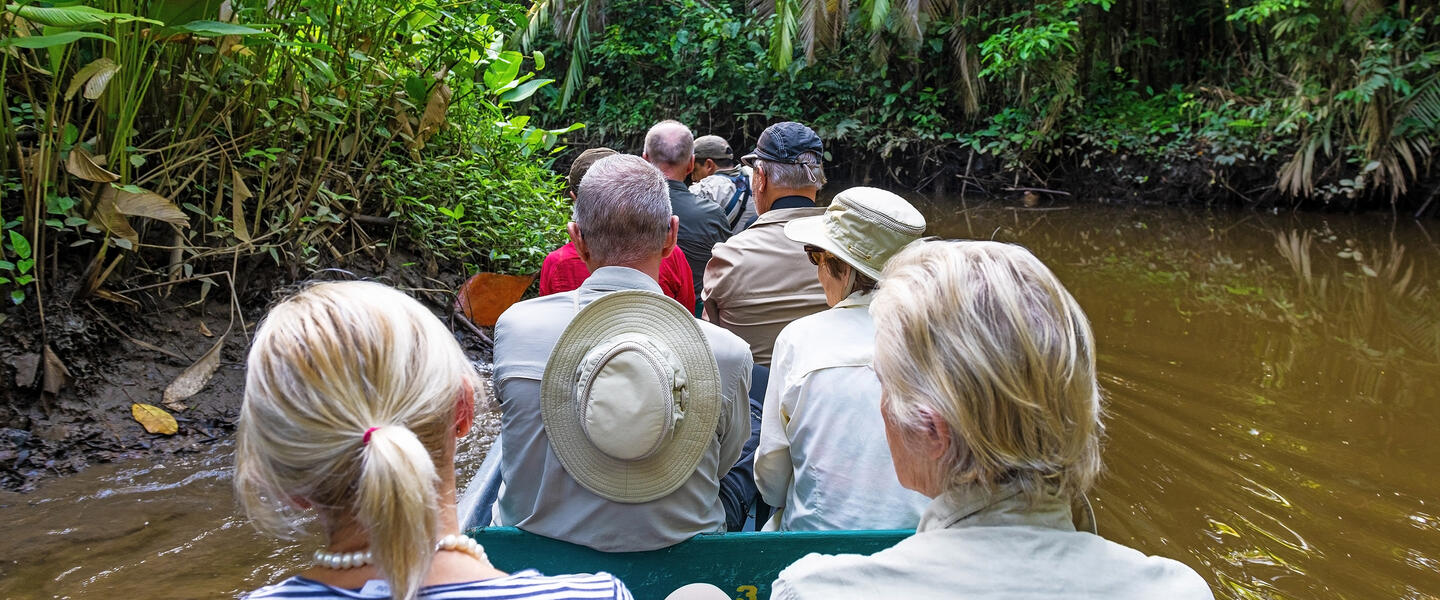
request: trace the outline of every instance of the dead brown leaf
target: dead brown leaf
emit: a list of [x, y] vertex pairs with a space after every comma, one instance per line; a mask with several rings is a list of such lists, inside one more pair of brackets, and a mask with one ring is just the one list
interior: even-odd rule
[[120, 66], [108, 58], [101, 57], [84, 66], [73, 76], [65, 94], [65, 99], [69, 101], [82, 86], [85, 88], [84, 97], [91, 100], [98, 99], [115, 73], [119, 70]]
[[90, 223], [94, 227], [109, 231], [112, 235], [126, 240], [133, 244], [138, 244], [138, 234], [129, 223], [125, 216], [118, 211], [115, 205], [115, 188], [105, 185], [95, 211], [91, 218]]
[[242, 242], [248, 243], [252, 240], [246, 221], [243, 205], [253, 195], [244, 182], [239, 172], [232, 168], [233, 191], [232, 196], [232, 226], [235, 237]]
[[208, 338], [214, 337], [213, 333], [207, 326], [203, 320], [198, 323], [198, 328], [201, 334]]
[[446, 113], [452, 96], [452, 91], [449, 86], [441, 82], [432, 89], [425, 108], [422, 114], [414, 145], [415, 150], [423, 148], [428, 139], [438, 132], [445, 122]]
[[172, 435], [178, 432], [178, 424], [172, 415], [158, 407], [147, 404], [133, 403], [131, 409], [133, 418], [143, 426], [147, 432], [154, 434]]
[[208, 382], [219, 365], [221, 350], [225, 341], [225, 337], [221, 336], [207, 353], [189, 367], [167, 386], [163, 394], [162, 403], [172, 410], [184, 410], [184, 405], [179, 403], [199, 392]]
[[188, 227], [189, 223], [188, 218], [182, 210], [169, 200], [148, 190], [138, 194], [112, 188], [114, 194], [113, 200], [116, 210], [122, 214], [150, 218], [167, 222], [182, 227]]
[[52, 396], [57, 395], [68, 383], [71, 378], [71, 374], [63, 362], [47, 344], [43, 350], [43, 390]]
[[76, 144], [69, 152], [65, 164], [66, 170], [74, 176], [87, 181], [105, 183], [116, 181], [120, 178], [118, 174], [109, 171], [100, 165], [96, 158]]

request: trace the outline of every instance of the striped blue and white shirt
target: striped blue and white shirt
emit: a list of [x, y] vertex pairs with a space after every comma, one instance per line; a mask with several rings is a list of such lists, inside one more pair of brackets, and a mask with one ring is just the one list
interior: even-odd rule
[[[549, 576], [542, 575], [537, 571], [530, 569], [502, 577], [478, 581], [427, 586], [420, 589], [418, 598], [422, 600], [590, 600], [633, 600], [629, 591], [619, 579], [607, 573]], [[360, 589], [337, 588], [311, 579], [295, 576], [273, 585], [258, 589], [245, 596], [245, 600], [387, 600], [391, 597], [388, 585], [383, 580], [372, 580]]]

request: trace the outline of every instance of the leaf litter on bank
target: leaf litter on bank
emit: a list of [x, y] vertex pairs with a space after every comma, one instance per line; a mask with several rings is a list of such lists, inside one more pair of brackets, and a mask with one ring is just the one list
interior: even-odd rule
[[178, 432], [178, 424], [173, 416], [161, 408], [148, 404], [134, 403], [131, 407], [132, 417], [145, 428], [147, 432], [154, 434], [172, 435]]
[[136, 191], [122, 189], [114, 190], [114, 204], [118, 212], [126, 215], [150, 218], [167, 222], [182, 227], [188, 227], [189, 222], [188, 218], [182, 210], [166, 198], [152, 192], [137, 188], [131, 188]]
[[46, 393], [55, 396], [67, 385], [72, 376], [63, 362], [48, 344], [43, 348], [43, 388]]
[[119, 175], [104, 168], [95, 157], [91, 155], [77, 145], [70, 150], [66, 159], [65, 168], [71, 174], [83, 180], [93, 182], [106, 183], [119, 180]]
[[186, 408], [181, 402], [196, 394], [207, 384], [219, 365], [221, 351], [226, 337], [222, 335], [206, 354], [189, 367], [167, 386], [162, 397], [162, 404], [171, 410], [180, 411]]

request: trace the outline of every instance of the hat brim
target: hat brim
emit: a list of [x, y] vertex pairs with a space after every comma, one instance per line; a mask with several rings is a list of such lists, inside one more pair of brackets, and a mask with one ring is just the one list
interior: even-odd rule
[[798, 243], [819, 247], [838, 258], [852, 268], [876, 281], [881, 278], [881, 273], [853, 257], [849, 252], [845, 250], [828, 235], [824, 215], [793, 219], [785, 224], [784, 233], [790, 239]]
[[[550, 356], [541, 383], [541, 414], [550, 445], [569, 475], [588, 490], [604, 498], [620, 503], [640, 503], [659, 499], [675, 491], [689, 479], [714, 440], [722, 400], [718, 369], [707, 339], [692, 315], [663, 294], [642, 290], [624, 290], [606, 294], [582, 308], [562, 334]], [[675, 425], [670, 439], [649, 457], [631, 462], [605, 455], [589, 441], [582, 427], [573, 394], [578, 382], [577, 369], [588, 351], [600, 342], [625, 333], [640, 334], [661, 342], [677, 355], [684, 367], [687, 386], [682, 418]]]

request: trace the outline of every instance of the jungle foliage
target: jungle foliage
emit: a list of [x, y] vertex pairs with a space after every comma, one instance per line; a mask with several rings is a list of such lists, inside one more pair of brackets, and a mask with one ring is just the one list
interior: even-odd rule
[[272, 262], [296, 276], [362, 253], [378, 257], [395, 245], [415, 249], [431, 265], [532, 273], [563, 234], [562, 181], [549, 170], [559, 136], [580, 126], [548, 130], [514, 108], [551, 82], [535, 73], [544, 69], [544, 55], [506, 50], [506, 35], [524, 14], [502, 2], [334, 0], [95, 0], [91, 3], [28, 2], [6, 5], [0, 16], [0, 149], [0, 239], [0, 291], [16, 303], [61, 291], [66, 300], [95, 298], [133, 305], [140, 290], [168, 290], [173, 284], [198, 281], [202, 295], [232, 284], [238, 263]]
[[[519, 48], [538, 47], [566, 66], [563, 84], [545, 92], [565, 116], [591, 124], [590, 135], [631, 144], [658, 118], [678, 118], [705, 133], [725, 134], [735, 146], [750, 143], [766, 123], [789, 118], [812, 124], [838, 152], [868, 166], [877, 157], [897, 180], [923, 185], [942, 166], [966, 165], [976, 150], [1017, 180], [1045, 183], [1060, 164], [1085, 169], [1108, 163], [1115, 177], [1143, 179], [1181, 166], [1199, 170], [1215, 189], [1250, 202], [1383, 206], [1408, 196], [1418, 181], [1430, 181], [1432, 148], [1440, 137], [1440, 9], [1431, 3], [1366, 0], [1044, 0], [1039, 2], [947, 0], [829, 2], [822, 0], [538, 0], [531, 5], [526, 26], [510, 39]], [[1266, 175], [1241, 182], [1238, 173]], [[1126, 169], [1139, 158], [1148, 168]]]

